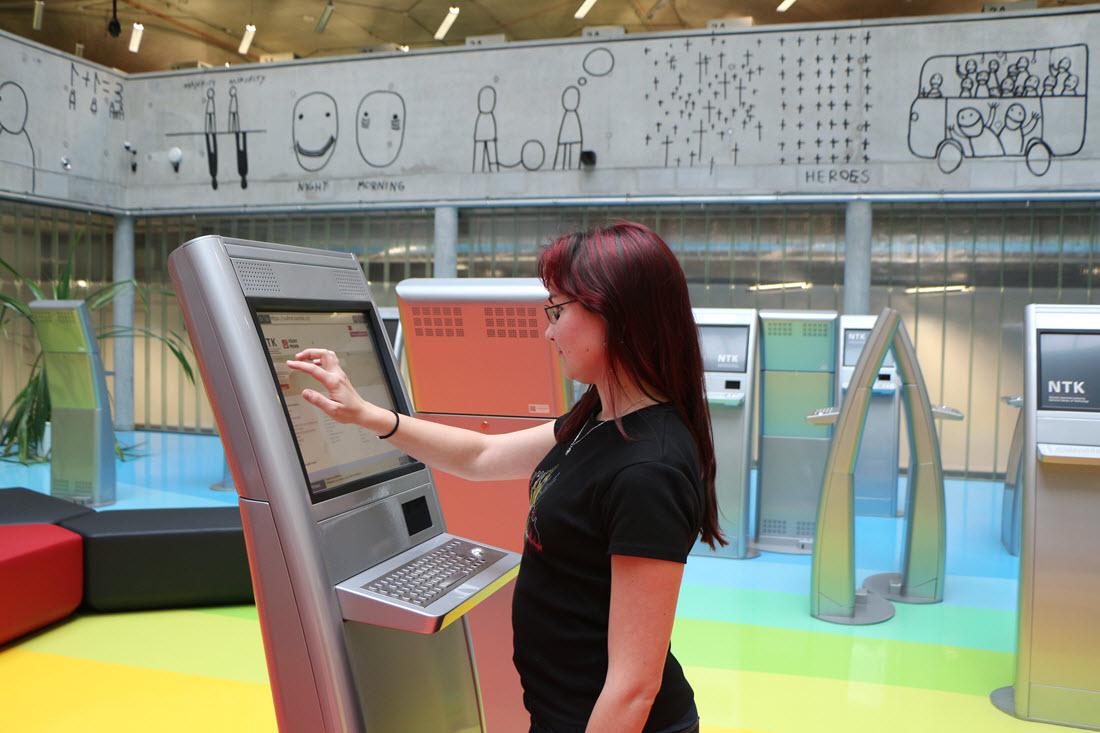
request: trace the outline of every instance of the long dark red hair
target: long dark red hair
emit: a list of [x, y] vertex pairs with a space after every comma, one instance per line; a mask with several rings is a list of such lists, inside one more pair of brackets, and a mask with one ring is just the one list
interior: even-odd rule
[[[713, 547], [727, 544], [719, 527], [714, 483], [716, 468], [709, 412], [704, 391], [703, 363], [684, 273], [675, 255], [659, 235], [639, 223], [619, 222], [559, 237], [540, 253], [537, 272], [546, 287], [579, 302], [587, 309], [602, 316], [607, 325], [608, 372], [611, 384], [618, 387], [628, 383], [652, 389], [669, 399], [694, 438], [705, 495], [704, 517], [700, 530], [703, 541]], [[563, 424], [557, 436], [558, 442], [569, 442], [575, 437], [600, 402], [595, 386], [588, 389]], [[625, 435], [621, 421], [616, 418], [618, 429]], [[615, 404], [603, 406], [614, 414]]]

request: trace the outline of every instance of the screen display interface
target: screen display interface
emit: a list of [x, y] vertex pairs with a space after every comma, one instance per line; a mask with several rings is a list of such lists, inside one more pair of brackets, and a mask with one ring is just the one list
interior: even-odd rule
[[[871, 329], [844, 329], [843, 358], [842, 365], [846, 367], [854, 367], [858, 361], [864, 347], [871, 332]], [[882, 367], [894, 367], [895, 363], [892, 349], [887, 351]]]
[[749, 333], [749, 327], [745, 325], [705, 325], [699, 327], [700, 340], [705, 372], [745, 372], [747, 368]]
[[1039, 333], [1039, 409], [1067, 411], [1100, 411], [1100, 333]]
[[365, 399], [384, 408], [395, 409], [395, 402], [377, 354], [366, 315], [359, 312], [291, 312], [257, 311], [257, 317], [271, 364], [284, 400], [305, 469], [311, 493], [315, 496], [335, 491], [414, 462], [412, 458], [397, 450], [371, 432], [358, 426], [338, 423], [304, 400], [300, 395], [305, 388], [324, 390], [311, 376], [289, 369], [285, 362], [306, 348], [326, 348], [335, 352], [343, 369], [360, 395]]

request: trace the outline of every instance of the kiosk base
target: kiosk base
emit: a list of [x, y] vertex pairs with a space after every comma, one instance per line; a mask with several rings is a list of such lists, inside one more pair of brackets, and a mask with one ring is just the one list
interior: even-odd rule
[[892, 618], [895, 614], [894, 606], [886, 599], [874, 593], [856, 591], [852, 616], [840, 615], [818, 614], [814, 617], [824, 621], [846, 625], [870, 625], [884, 622]]
[[1008, 686], [999, 688], [990, 693], [990, 700], [993, 705], [1001, 711], [1011, 716], [1015, 717], [1015, 691], [1013, 686]]
[[905, 592], [903, 588], [903, 579], [900, 573], [888, 572], [870, 576], [862, 583], [865, 589], [892, 601], [914, 604], [928, 604], [941, 602], [942, 599]]

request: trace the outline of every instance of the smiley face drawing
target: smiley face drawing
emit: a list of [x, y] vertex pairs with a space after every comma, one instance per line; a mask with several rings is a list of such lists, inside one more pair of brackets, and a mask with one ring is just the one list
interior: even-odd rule
[[400, 95], [394, 92], [377, 90], [371, 92], [364, 96], [359, 105], [356, 116], [356, 136], [359, 152], [366, 163], [372, 167], [381, 168], [387, 167], [395, 161], [401, 150], [405, 134], [406, 112], [404, 100]]
[[336, 101], [330, 95], [320, 92], [313, 92], [299, 98], [293, 109], [292, 134], [294, 151], [299, 165], [306, 171], [319, 171], [327, 165], [334, 152], [338, 136], [338, 121]]

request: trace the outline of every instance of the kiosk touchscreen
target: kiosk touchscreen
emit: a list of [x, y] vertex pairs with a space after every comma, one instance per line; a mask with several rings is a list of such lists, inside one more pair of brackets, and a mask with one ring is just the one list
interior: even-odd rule
[[750, 546], [750, 515], [753, 409], [753, 396], [755, 387], [757, 316], [755, 309], [724, 309], [698, 308], [693, 311], [698, 330], [703, 360], [706, 392], [710, 412], [717, 469], [715, 481], [720, 525], [729, 545], [713, 550], [703, 543], [696, 543], [691, 554], [747, 559], [758, 556], [759, 552]]
[[1029, 305], [1025, 312], [1025, 388], [1023, 414], [1022, 485], [1023, 499], [1016, 685], [992, 693], [995, 705], [1020, 718], [1100, 730], [1100, 575], [1100, 419], [1100, 306]]
[[[895, 517], [898, 510], [899, 450], [900, 442], [900, 397], [897, 370], [892, 352], [888, 352], [872, 387], [870, 402], [860, 444], [854, 476], [855, 510], [857, 515]], [[877, 317], [861, 315], [842, 315], [839, 320], [840, 341], [838, 370], [838, 385], [835, 404], [840, 405], [853, 375], [857, 362]]]
[[317, 347], [334, 350], [353, 385], [367, 399], [403, 414], [411, 412], [378, 311], [354, 256], [208, 235], [184, 244], [169, 257], [169, 267], [240, 496], [241, 514], [280, 731], [437, 731], [471, 733], [485, 730], [465, 613], [512, 579], [518, 570], [518, 555], [447, 533], [430, 470], [368, 431], [335, 422], [300, 398], [301, 390], [318, 384], [284, 363], [304, 348]]

